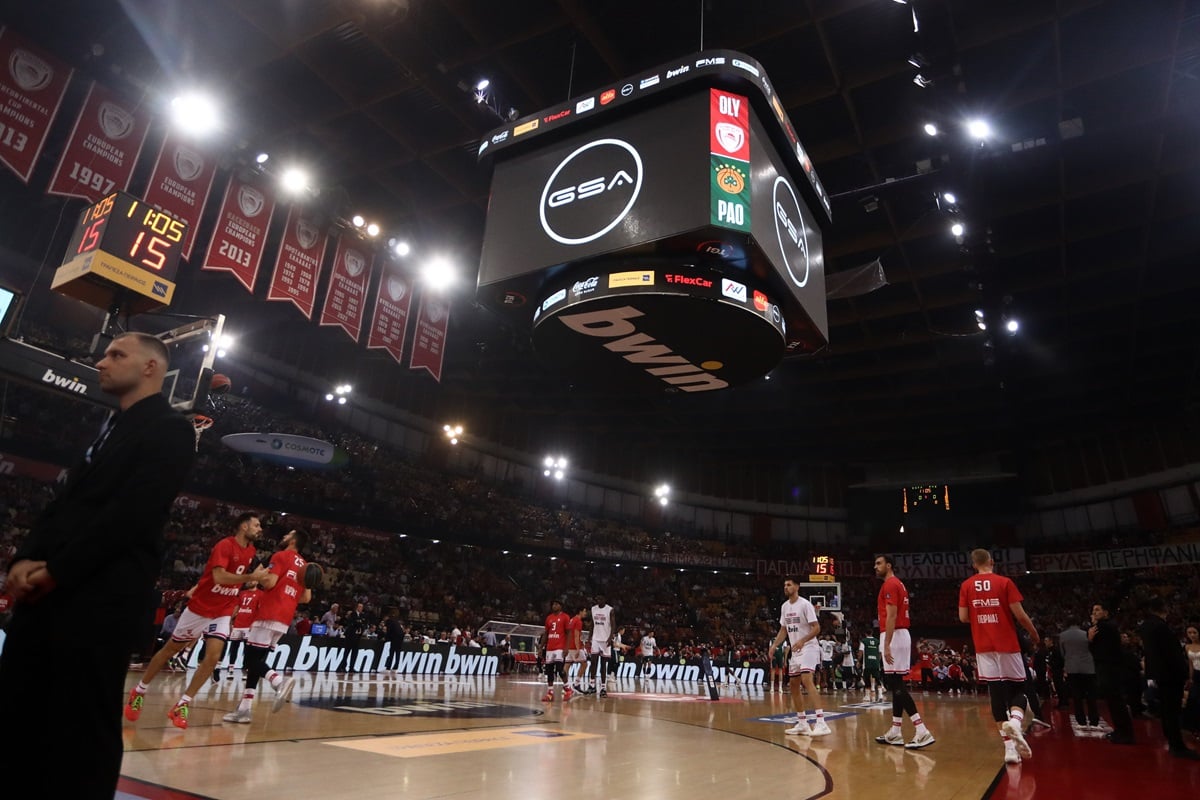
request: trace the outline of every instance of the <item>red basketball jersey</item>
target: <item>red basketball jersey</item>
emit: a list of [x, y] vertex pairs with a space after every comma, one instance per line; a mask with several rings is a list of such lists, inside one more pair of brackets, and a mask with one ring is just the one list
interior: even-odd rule
[[213, 569], [218, 566], [231, 573], [241, 575], [247, 571], [256, 554], [256, 549], [252, 544], [242, 547], [234, 536], [230, 536], [219, 541], [214, 546], [196, 589], [186, 607], [198, 616], [214, 619], [231, 616], [237, 607], [241, 585], [217, 585], [213, 579]]
[[544, 648], [548, 651], [565, 650], [566, 633], [570, 618], [563, 612], [549, 614], [546, 618], [545, 623], [546, 636]]
[[881, 634], [886, 631], [887, 605], [895, 605], [897, 610], [895, 630], [910, 628], [909, 603], [908, 593], [903, 583], [893, 575], [884, 581], [878, 596], [878, 613], [880, 630]]
[[241, 592], [238, 598], [238, 606], [233, 618], [232, 628], [245, 629], [249, 628], [256, 615], [262, 593], [258, 588], [246, 590]]
[[566, 625], [567, 634], [566, 645], [566, 649], [573, 650], [579, 650], [584, 649], [582, 638], [583, 622], [582, 618], [578, 616], [570, 617]]
[[992, 573], [981, 573], [964, 581], [960, 588], [958, 605], [968, 611], [974, 645], [978, 653], [1020, 653], [1020, 647], [1010, 605], [1023, 599], [1014, 582], [1005, 576]]
[[283, 550], [271, 555], [270, 572], [278, 576], [278, 580], [272, 589], [263, 591], [255, 621], [272, 621], [290, 625], [294, 618], [296, 608], [305, 591], [303, 584], [303, 575], [307, 562], [298, 552], [291, 550]]

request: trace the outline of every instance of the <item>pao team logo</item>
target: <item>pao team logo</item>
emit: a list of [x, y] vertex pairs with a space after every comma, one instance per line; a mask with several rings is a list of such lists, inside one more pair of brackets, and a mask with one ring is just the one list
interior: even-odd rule
[[248, 218], [252, 218], [257, 216], [261, 213], [265, 206], [265, 197], [260, 191], [250, 186], [244, 185], [239, 188], [237, 199], [238, 206], [242, 213]]
[[110, 140], [121, 140], [130, 134], [133, 129], [135, 122], [134, 116], [124, 109], [110, 102], [102, 102], [98, 112], [98, 120], [103, 131]]
[[387, 293], [392, 301], [398, 303], [407, 295], [408, 291], [407, 285], [403, 280], [393, 277], [389, 277], [386, 284]]
[[173, 161], [174, 168], [178, 176], [184, 181], [192, 181], [199, 176], [204, 167], [203, 157], [199, 153], [184, 147], [178, 147], [175, 151]]
[[347, 249], [344, 254], [343, 261], [346, 272], [351, 278], [355, 278], [362, 274], [366, 265], [365, 257], [359, 251], [352, 249]]
[[309, 222], [303, 219], [298, 219], [295, 228], [295, 234], [298, 242], [303, 249], [307, 250], [312, 249], [317, 242], [319, 235], [319, 230]]
[[9, 68], [10, 74], [19, 87], [26, 92], [35, 92], [44, 89], [51, 83], [54, 74], [53, 70], [45, 61], [24, 49], [15, 49], [9, 59]]
[[589, 243], [612, 231], [629, 213], [638, 199], [643, 182], [644, 171], [641, 156], [633, 146], [620, 139], [608, 138], [593, 141], [578, 147], [563, 159], [551, 174], [543, 189], [539, 205], [539, 215], [542, 228], [551, 239], [565, 245], [577, 245]]
[[794, 284], [800, 288], [806, 287], [810, 272], [810, 257], [807, 240], [807, 229], [801, 214], [800, 205], [793, 188], [783, 176], [777, 176], [773, 189], [773, 201], [776, 233], [783, 260], [789, 276]]

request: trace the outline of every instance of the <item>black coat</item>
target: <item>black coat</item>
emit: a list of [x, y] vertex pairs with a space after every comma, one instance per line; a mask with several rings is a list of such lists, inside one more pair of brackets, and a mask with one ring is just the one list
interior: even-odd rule
[[1181, 687], [1186, 683], [1189, 673], [1188, 659], [1178, 638], [1168, 625], [1162, 618], [1152, 614], [1141, 625], [1139, 631], [1143, 642], [1144, 650], [1146, 678], [1155, 680], [1158, 685]]
[[65, 484], [35, 523], [13, 559], [45, 560], [57, 587], [29, 609], [44, 613], [68, 604], [77, 613], [145, 605], [159, 576], [165, 547], [162, 532], [169, 510], [190, 471], [195, 457], [194, 427], [158, 393], [134, 404], [115, 418], [110, 433], [89, 464], [83, 459], [70, 470]]

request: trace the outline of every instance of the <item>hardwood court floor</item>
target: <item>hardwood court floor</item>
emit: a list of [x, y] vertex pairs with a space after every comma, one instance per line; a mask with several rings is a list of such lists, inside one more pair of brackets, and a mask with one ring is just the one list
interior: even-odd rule
[[[937, 743], [918, 752], [880, 745], [872, 740], [890, 725], [890, 706], [861, 706], [860, 692], [822, 696], [833, 735], [816, 740], [784, 735], [787, 697], [756, 687], [722, 687], [721, 701], [700, 700], [698, 684], [624, 679], [613, 683], [608, 699], [577, 695], [570, 703], [540, 701], [546, 685], [531, 675], [460, 678], [298, 674], [294, 701], [272, 714], [273, 690], [261, 689], [251, 725], [229, 724], [220, 719], [240, 698], [241, 678], [208, 685], [193, 703], [189, 729], [176, 730], [164, 716], [185, 685], [183, 674], [163, 674], [150, 689], [140, 721], [127, 723], [123, 775], [151, 784], [220, 800], [269, 797], [306, 798], [508, 798], [688, 798], [846, 798], [879, 795], [937, 800], [983, 797], [1001, 770], [1002, 752], [983, 698], [914, 695]], [[140, 676], [130, 672], [129, 687]]]

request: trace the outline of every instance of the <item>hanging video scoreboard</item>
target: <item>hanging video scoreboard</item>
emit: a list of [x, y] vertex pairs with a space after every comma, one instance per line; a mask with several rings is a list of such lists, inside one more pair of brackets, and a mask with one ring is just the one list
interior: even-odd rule
[[187, 224], [126, 193], [118, 190], [83, 210], [67, 248], [62, 264], [56, 272], [50, 288], [108, 311], [120, 297], [122, 309], [134, 313], [170, 304], [174, 296], [176, 275], [183, 248]]

